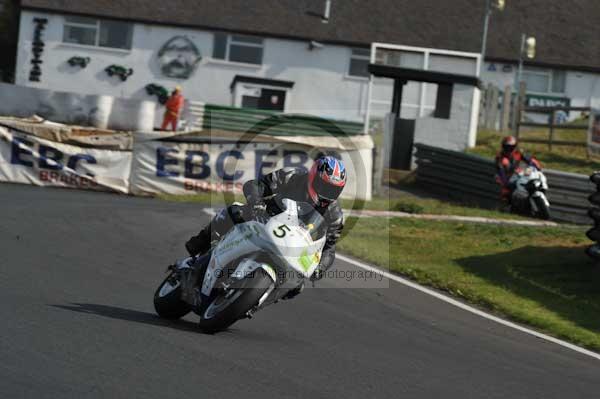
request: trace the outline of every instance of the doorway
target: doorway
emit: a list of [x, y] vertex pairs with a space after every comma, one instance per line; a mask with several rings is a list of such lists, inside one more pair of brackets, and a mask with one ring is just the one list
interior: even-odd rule
[[284, 90], [264, 89], [254, 90], [254, 93], [248, 93], [243, 95], [241, 101], [241, 106], [244, 108], [253, 108], [257, 109], [279, 111], [283, 112], [285, 109], [286, 91]]

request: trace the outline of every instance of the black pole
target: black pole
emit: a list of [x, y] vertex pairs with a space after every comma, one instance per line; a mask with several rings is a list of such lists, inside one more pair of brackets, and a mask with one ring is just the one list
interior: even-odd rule
[[406, 80], [396, 79], [394, 81], [394, 89], [392, 103], [392, 107], [391, 111], [395, 114], [397, 118], [399, 118], [401, 109], [403, 91], [403, 87], [407, 82]]

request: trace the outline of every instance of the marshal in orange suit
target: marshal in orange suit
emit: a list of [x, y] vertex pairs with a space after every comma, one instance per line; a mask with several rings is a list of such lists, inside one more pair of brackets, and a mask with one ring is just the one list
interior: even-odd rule
[[179, 117], [184, 105], [184, 98], [181, 92], [181, 87], [177, 86], [165, 104], [166, 109], [165, 112], [161, 129], [166, 130], [168, 125], [171, 125], [172, 130], [176, 132]]

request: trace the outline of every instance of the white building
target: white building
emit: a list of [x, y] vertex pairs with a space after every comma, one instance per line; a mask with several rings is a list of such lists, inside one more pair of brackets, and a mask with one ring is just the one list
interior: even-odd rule
[[[304, 0], [216, 1], [179, 0], [172, 4], [159, 0], [81, 0], [69, 2], [46, 0], [22, 0], [16, 74], [16, 84], [86, 94], [99, 94], [146, 99], [152, 98], [144, 88], [151, 83], [170, 89], [181, 84], [188, 99], [224, 105], [247, 106], [313, 114], [336, 119], [362, 121], [367, 105], [369, 46], [374, 42], [471, 52], [480, 51], [484, 1], [475, 4], [470, 0], [425, 0], [400, 2], [396, 0], [350, 1]], [[539, 7], [539, 0], [509, 1], [505, 11], [492, 16], [487, 54], [482, 79], [503, 88], [507, 85], [514, 86], [520, 36], [522, 31], [537, 38], [537, 57], [526, 64], [525, 77], [533, 103], [568, 103], [574, 106], [600, 105], [600, 54], [597, 50], [600, 26], [592, 16], [597, 9], [597, 0], [580, 0], [576, 8], [563, 1], [549, 1], [553, 7]], [[424, 116], [423, 110], [431, 110], [436, 99], [427, 97], [414, 101], [405, 98], [405, 110], [419, 109], [406, 117]], [[122, 67], [127, 76], [122, 80], [105, 72], [110, 66]], [[382, 113], [390, 109], [384, 98], [380, 105]], [[89, 61], [85, 67], [69, 65], [73, 63]]]
[[[112, 20], [27, 10], [23, 10], [21, 17], [16, 78], [15, 84], [85, 94], [98, 94], [145, 99], [151, 99], [144, 88], [150, 84], [161, 85], [170, 91], [177, 85], [182, 86], [185, 98], [216, 104], [255, 107], [313, 114], [336, 119], [362, 121], [366, 104], [368, 49], [255, 35], [249, 35]], [[39, 81], [31, 81], [35, 20], [47, 19], [42, 39], [44, 44], [41, 60]], [[109, 76], [105, 69], [113, 65], [121, 66], [133, 73], [123, 81], [117, 75]], [[90, 60], [85, 67], [69, 65], [69, 59], [79, 57]], [[188, 78], [176, 77], [185, 75], [186, 68], [193, 70]]]

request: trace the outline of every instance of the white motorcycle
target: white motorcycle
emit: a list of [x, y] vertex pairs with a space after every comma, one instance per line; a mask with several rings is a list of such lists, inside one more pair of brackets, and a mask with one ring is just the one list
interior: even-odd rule
[[319, 263], [325, 242], [326, 225], [323, 218], [310, 204], [284, 199], [278, 202], [268, 222], [250, 221], [235, 225], [205, 256], [182, 259], [171, 266], [169, 275], [160, 285], [154, 294], [154, 304], [157, 315], [169, 319], [177, 319], [192, 311], [200, 316], [200, 327], [204, 332], [211, 333], [223, 330], [240, 319], [249, 318], [257, 311], [285, 297], [288, 292], [298, 287], [313, 274]]
[[511, 211], [523, 214], [528, 214], [546, 220], [550, 219], [550, 204], [545, 194], [548, 189], [547, 180], [543, 172], [532, 166], [526, 166], [513, 174], [509, 180], [509, 184], [513, 189], [511, 200]]

